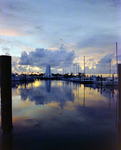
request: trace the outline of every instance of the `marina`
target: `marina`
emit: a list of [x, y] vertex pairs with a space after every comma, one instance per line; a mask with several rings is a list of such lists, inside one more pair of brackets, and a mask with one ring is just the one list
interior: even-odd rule
[[80, 0], [75, 1], [73, 0], [51, 0], [47, 1], [41, 0], [36, 1], [32, 0], [30, 1], [24, 0], [20, 1], [12, 0], [2, 0], [0, 3], [0, 86], [0, 150], [121, 150], [121, 33], [121, 19], [120, 15], [121, 5], [121, 0], [98, 0], [100, 1]]
[[[121, 80], [121, 65], [119, 64], [118, 68], [119, 82], [119, 86], [106, 86], [102, 84], [105, 78], [97, 76], [91, 76], [89, 77], [84, 75], [80, 77], [76, 76], [72, 76], [68, 79], [68, 75], [62, 76], [55, 80], [51, 74], [50, 66], [48, 66], [42, 80], [26, 74], [11, 74], [11, 56], [0, 56], [0, 70], [1, 74], [0, 78], [1, 88], [1, 100], [0, 98], [1, 103], [0, 110], [1, 108], [0, 121], [1, 126], [0, 135], [0, 149], [12, 150], [16, 150], [31, 149], [29, 150], [37, 149], [35, 150], [44, 149], [42, 150], [50, 149], [54, 150], [59, 149], [67, 149], [78, 150], [82, 148], [85, 150], [91, 150], [89, 149], [98, 150], [103, 150], [101, 149], [110, 150], [120, 150], [121, 146], [120, 144], [121, 142], [121, 126], [120, 122], [121, 118], [120, 90]], [[113, 83], [114, 81], [114, 75], [113, 77]]]
[[71, 76], [69, 75], [65, 77], [66, 76], [59, 74], [61, 75], [55, 76], [41, 76], [41, 77], [38, 75], [34, 76], [30, 75], [32, 76], [24, 74], [20, 75], [12, 74], [12, 82], [23, 81], [33, 81], [37, 79], [40, 80], [38, 79], [43, 80], [60, 80], [72, 82], [78, 82], [82, 84], [93, 84], [105, 86], [118, 86], [118, 79], [117, 77], [113, 78], [115, 77], [104, 77], [97, 75], [98, 76], [94, 75], [91, 75], [88, 77], [81, 76], [81, 77], [77, 75], [78, 76]]

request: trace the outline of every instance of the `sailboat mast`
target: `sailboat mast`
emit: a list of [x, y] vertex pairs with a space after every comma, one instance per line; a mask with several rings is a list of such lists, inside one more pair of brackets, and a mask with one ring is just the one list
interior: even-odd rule
[[116, 64], [117, 68], [117, 78], [118, 76], [118, 46], [116, 41], [116, 62], [117, 66]]
[[109, 59], [109, 74], [111, 78], [111, 59]]
[[84, 57], [84, 77], [85, 75], [85, 55]]

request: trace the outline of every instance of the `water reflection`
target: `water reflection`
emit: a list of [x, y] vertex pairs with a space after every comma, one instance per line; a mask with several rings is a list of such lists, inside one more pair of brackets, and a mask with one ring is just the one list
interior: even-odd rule
[[119, 122], [118, 125], [118, 132], [119, 144], [119, 150], [121, 150], [121, 122]]
[[[32, 83], [22, 84], [18, 85], [17, 88], [12, 88], [13, 102], [13, 123], [15, 127], [14, 130], [14, 136], [13, 149], [46, 149], [52, 148], [58, 149], [58, 144], [61, 149], [66, 149], [74, 147], [74, 149], [89, 149], [100, 150], [104, 149], [109, 150], [118, 150], [117, 146], [118, 144], [118, 137], [116, 125], [116, 114], [117, 92], [118, 94], [117, 88], [114, 88], [113, 97], [111, 87], [101, 89], [91, 85], [83, 85], [76, 83], [61, 81], [56, 81], [44, 80], [42, 81], [36, 81]], [[119, 137], [120, 141], [121, 134], [120, 126], [118, 125]], [[21, 147], [18, 148], [17, 144]]]
[[12, 150], [12, 131], [13, 127], [12, 122], [12, 102], [10, 101], [5, 103], [1, 103], [1, 121], [2, 137], [2, 150]]
[[[25, 101], [28, 99], [30, 100], [28, 101], [35, 102], [36, 105], [43, 105], [49, 103], [53, 101], [55, 102], [59, 102], [59, 104], [61, 107], [62, 109], [65, 104], [67, 100], [68, 98], [68, 100], [73, 102], [74, 100], [74, 94], [72, 94], [72, 89], [71, 91], [70, 87], [66, 87], [64, 83], [63, 85], [63, 89], [55, 85], [56, 86], [51, 87], [51, 81], [50, 80], [46, 80], [42, 82], [45, 82], [45, 86], [41, 86], [35, 87], [33, 85], [28, 88], [25, 87], [25, 88], [20, 87], [19, 89], [21, 97], [22, 100]], [[53, 81], [53, 86], [56, 82], [54, 83]], [[51, 90], [51, 94], [50, 92]], [[66, 92], [63, 92], [64, 91]]]
[[13, 144], [13, 135], [11, 134], [9, 135], [2, 135], [2, 150], [12, 150]]
[[46, 91], [49, 93], [51, 90], [51, 80], [46, 80], [45, 83], [46, 87]]

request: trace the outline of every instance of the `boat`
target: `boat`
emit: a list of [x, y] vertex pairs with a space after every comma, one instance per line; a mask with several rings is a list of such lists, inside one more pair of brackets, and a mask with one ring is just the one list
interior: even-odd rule
[[34, 78], [28, 75], [21, 75], [20, 80], [21, 81], [34, 81]]
[[118, 86], [118, 78], [115, 78], [113, 81], [112, 78], [107, 78], [106, 81], [102, 81], [103, 86]]
[[20, 81], [21, 76], [20, 76], [17, 74], [12, 73], [11, 76], [11, 81]]
[[96, 84], [97, 82], [97, 77], [96, 76], [93, 76], [89, 77], [85, 77], [81, 78], [81, 81], [80, 82], [84, 84]]
[[82, 80], [78, 77], [72, 77], [74, 78], [70, 78], [69, 80], [75, 82], [80, 82]]

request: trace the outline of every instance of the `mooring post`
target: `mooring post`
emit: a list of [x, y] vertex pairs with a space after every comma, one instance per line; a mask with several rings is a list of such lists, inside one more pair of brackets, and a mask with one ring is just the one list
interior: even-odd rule
[[121, 149], [121, 64], [118, 64], [118, 84], [119, 98], [119, 116], [118, 127], [119, 141], [119, 149]]
[[101, 95], [102, 93], [102, 74], [101, 76]]
[[118, 64], [118, 84], [119, 98], [119, 122], [121, 122], [121, 64]]
[[101, 87], [102, 85], [102, 74], [101, 76]]
[[99, 80], [99, 74], [97, 80], [98, 82]]
[[12, 130], [12, 102], [11, 85], [11, 56], [2, 55], [4, 56], [0, 56], [0, 74], [1, 90], [1, 127], [3, 130], [3, 134], [10, 134]]

